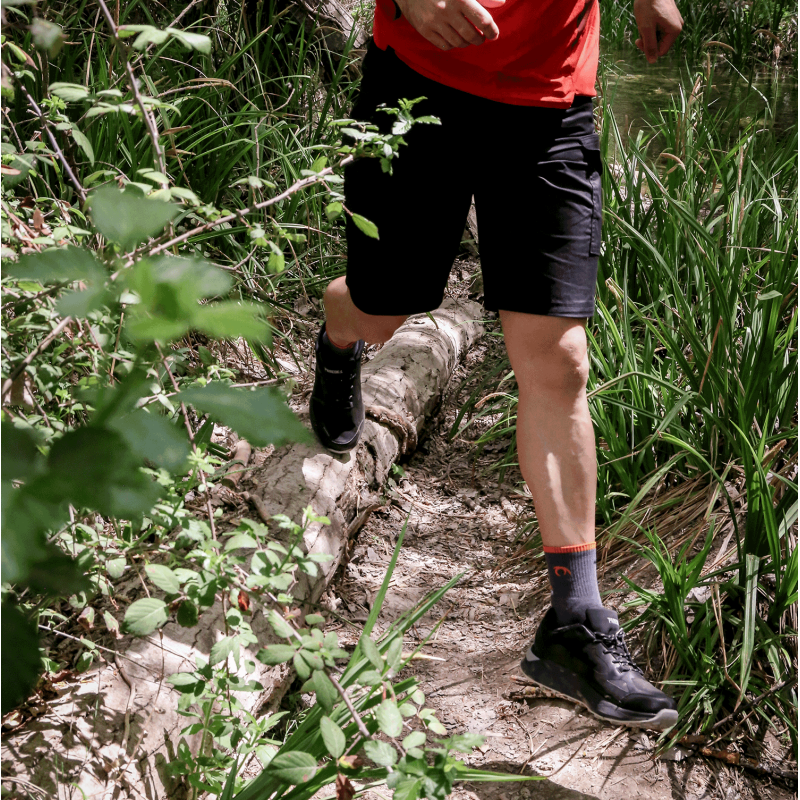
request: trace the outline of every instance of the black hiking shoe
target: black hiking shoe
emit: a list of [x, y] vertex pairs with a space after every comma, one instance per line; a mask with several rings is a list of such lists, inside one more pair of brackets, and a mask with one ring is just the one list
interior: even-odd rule
[[648, 682], [633, 661], [627, 648], [616, 612], [605, 608], [587, 610], [585, 622], [559, 627], [554, 609], [550, 608], [541, 622], [533, 642], [521, 663], [521, 670], [536, 683], [567, 699], [580, 703], [598, 718], [615, 724], [659, 730], [667, 730], [676, 724], [678, 716], [676, 702]]
[[318, 336], [315, 350], [316, 356], [315, 381], [310, 400], [310, 417], [312, 428], [323, 446], [335, 453], [346, 453], [357, 445], [364, 422], [364, 408], [361, 391], [361, 359], [366, 343], [360, 339], [351, 350], [345, 351], [335, 348], [324, 339], [325, 325], [323, 323]]

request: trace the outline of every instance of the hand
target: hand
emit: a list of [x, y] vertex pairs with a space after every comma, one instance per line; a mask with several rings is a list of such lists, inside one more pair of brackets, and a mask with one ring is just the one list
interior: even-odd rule
[[673, 0], [634, 0], [634, 13], [640, 35], [635, 44], [645, 55], [649, 63], [655, 63], [658, 58], [666, 54], [682, 30], [683, 20]]
[[485, 40], [495, 40], [499, 35], [499, 30], [488, 11], [476, 0], [396, 0], [403, 14], [410, 24], [427, 40], [442, 50], [481, 44]]

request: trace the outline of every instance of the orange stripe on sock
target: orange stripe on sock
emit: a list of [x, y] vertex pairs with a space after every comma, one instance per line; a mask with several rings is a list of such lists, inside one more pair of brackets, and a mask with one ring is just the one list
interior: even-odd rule
[[544, 546], [544, 553], [571, 553], [592, 550], [596, 549], [596, 542], [590, 542], [581, 544], [560, 547]]

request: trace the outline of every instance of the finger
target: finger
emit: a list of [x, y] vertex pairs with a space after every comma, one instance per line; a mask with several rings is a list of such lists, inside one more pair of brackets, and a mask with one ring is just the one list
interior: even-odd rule
[[489, 12], [483, 7], [476, 2], [468, 2], [463, 6], [462, 11], [464, 17], [481, 32], [486, 39], [493, 40], [499, 36], [499, 29]]
[[480, 45], [485, 39], [481, 32], [474, 27], [465, 17], [450, 24], [464, 40], [473, 45]]
[[662, 33], [662, 37], [659, 43], [658, 56], [662, 56], [667, 53], [677, 38], [680, 31], [671, 31]]
[[464, 39], [451, 25], [445, 25], [437, 31], [452, 47], [469, 47], [469, 42]]
[[426, 38], [433, 44], [438, 48], [444, 51], [452, 49], [452, 46], [441, 36], [437, 33], [432, 31], [428, 33]]
[[656, 32], [654, 27], [644, 26], [639, 30], [643, 44], [643, 51], [649, 63], [654, 63], [657, 59], [658, 48], [657, 43]]

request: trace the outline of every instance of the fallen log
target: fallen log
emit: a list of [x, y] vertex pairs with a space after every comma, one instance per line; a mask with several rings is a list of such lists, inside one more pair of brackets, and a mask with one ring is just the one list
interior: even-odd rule
[[[338, 0], [292, 0], [292, 16], [305, 25], [309, 33], [318, 39], [329, 52], [338, 57], [342, 57], [345, 52], [361, 51], [365, 46], [370, 34], [355, 22], [353, 15]], [[352, 39], [351, 46], [348, 50], [348, 42]]]
[[[165, 680], [169, 675], [195, 669], [197, 658], [207, 660], [212, 646], [226, 634], [223, 606], [218, 601], [193, 628], [183, 628], [172, 621], [150, 636], [137, 639], [125, 637], [101, 650], [106, 662], [97, 669], [52, 687], [56, 695], [3, 740], [3, 780], [11, 791], [28, 782], [55, 797], [65, 784], [78, 787], [86, 798], [138, 798], [182, 800], [188, 789], [168, 771], [182, 737], [194, 756], [201, 747], [200, 735], [180, 737], [180, 731], [192, 721], [177, 713], [178, 692]], [[293, 593], [300, 601], [315, 602], [330, 582], [344, 555], [348, 535], [358, 529], [374, 506], [363, 499], [384, 483], [393, 463], [414, 447], [420, 431], [439, 402], [457, 363], [482, 333], [481, 308], [477, 303], [447, 301], [430, 316], [412, 316], [363, 369], [363, 392], [368, 415], [360, 447], [346, 456], [333, 456], [318, 445], [291, 445], [274, 452], [258, 468], [240, 478], [237, 487], [264, 520], [280, 512], [298, 521], [307, 506], [330, 519], [330, 526], [313, 523], [304, 531], [303, 549], [332, 556], [314, 579], [301, 572]], [[287, 666], [269, 667], [256, 662], [256, 671], [247, 678], [261, 682], [265, 690], [238, 696], [245, 709], [254, 714], [275, 709], [292, 679]], [[262, 610], [254, 606], [250, 624], [259, 642], [243, 652], [242, 667], [261, 647], [276, 641]], [[130, 602], [143, 592], [137, 578], [118, 590]], [[238, 461], [247, 461], [244, 448], [235, 454]]]

